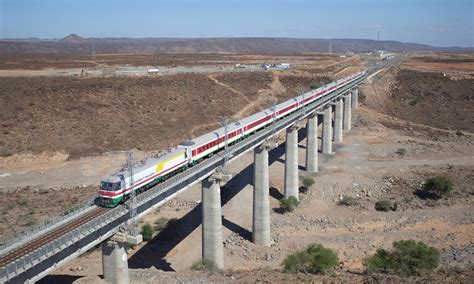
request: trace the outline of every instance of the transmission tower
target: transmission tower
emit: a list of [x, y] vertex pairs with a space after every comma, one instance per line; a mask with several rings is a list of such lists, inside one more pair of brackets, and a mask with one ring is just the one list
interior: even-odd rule
[[137, 224], [136, 220], [137, 210], [136, 193], [134, 187], [133, 163], [133, 160], [132, 151], [128, 151], [127, 154], [127, 165], [129, 177], [131, 191], [129, 196], [130, 198], [129, 206], [130, 212], [129, 224], [128, 229], [128, 233], [132, 236], [137, 236]]

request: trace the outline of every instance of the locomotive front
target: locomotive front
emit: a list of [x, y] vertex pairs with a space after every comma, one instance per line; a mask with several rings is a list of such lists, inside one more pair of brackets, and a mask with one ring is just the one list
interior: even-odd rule
[[114, 207], [121, 202], [123, 196], [122, 192], [122, 182], [118, 176], [106, 176], [101, 179], [99, 193], [99, 203], [106, 207]]

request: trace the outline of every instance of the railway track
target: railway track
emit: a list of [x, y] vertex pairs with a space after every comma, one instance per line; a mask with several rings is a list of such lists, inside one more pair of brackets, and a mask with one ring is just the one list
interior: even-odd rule
[[0, 267], [3, 267], [7, 264], [18, 259], [27, 254], [55, 239], [63, 235], [84, 224], [110, 210], [109, 208], [97, 207], [97, 208], [70, 222], [44, 235], [39, 238], [34, 240], [29, 243], [10, 252], [0, 258]]

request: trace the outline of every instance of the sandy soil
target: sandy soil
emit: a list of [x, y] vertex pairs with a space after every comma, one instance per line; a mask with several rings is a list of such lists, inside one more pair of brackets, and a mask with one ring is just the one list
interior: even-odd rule
[[[344, 142], [334, 146], [336, 155], [320, 155], [320, 173], [311, 176], [317, 181], [307, 194], [301, 194], [301, 205], [293, 213], [279, 214], [278, 203], [283, 188], [284, 144], [270, 153], [270, 179], [272, 244], [269, 248], [256, 246], [251, 242], [252, 190], [252, 152], [231, 163], [230, 170], [234, 175], [232, 180], [222, 187], [225, 263], [226, 271], [212, 274], [190, 271], [190, 266], [201, 257], [200, 185], [196, 185], [180, 196], [141, 220], [141, 225], [148, 222], [160, 227], [153, 240], [129, 250], [129, 264], [132, 283], [152, 283], [158, 281], [176, 283], [221, 281], [228, 282], [404, 282], [473, 282], [474, 234], [474, 152], [473, 135], [468, 128], [459, 135], [457, 117], [438, 113], [444, 124], [438, 124], [431, 115], [420, 111], [414, 120], [407, 111], [393, 116], [386, 112], [388, 104], [396, 104], [397, 96], [390, 96], [394, 84], [401, 83], [403, 88], [415, 88], [406, 101], [418, 96], [416, 86], [422, 85], [424, 90], [431, 90], [428, 84], [418, 84], [426, 78], [422, 75], [416, 80], [398, 80], [398, 73], [382, 72], [361, 90], [361, 100], [365, 105], [353, 113], [353, 130], [344, 134]], [[464, 272], [439, 273], [411, 279], [402, 279], [385, 275], [365, 275], [362, 260], [380, 247], [390, 248], [392, 242], [401, 239], [420, 240], [438, 248], [441, 254], [441, 267], [462, 267]], [[341, 261], [341, 267], [334, 276], [287, 275], [280, 272], [281, 261], [289, 254], [310, 243], [320, 243], [335, 250]], [[99, 249], [95, 249], [62, 267], [44, 280], [56, 283], [101, 283], [101, 258]], [[259, 78], [251, 82], [251, 76], [243, 81], [260, 86], [262, 79], [266, 87], [260, 92], [262, 96], [271, 98], [271, 94], [287, 93], [298, 87], [305, 87], [314, 82], [314, 78], [286, 78], [284, 74], [274, 73], [272, 78]], [[416, 193], [426, 178], [436, 175], [446, 175], [453, 181], [455, 190], [448, 197], [435, 201], [422, 199]], [[234, 85], [234, 79], [212, 74], [204, 79], [248, 106], [248, 86]], [[65, 158], [69, 154], [57, 154], [57, 158], [51, 162], [58, 166], [47, 168], [46, 174], [60, 174], [63, 166], [77, 169], [81, 163], [74, 166]], [[398, 212], [377, 212], [373, 204], [380, 199], [389, 199], [400, 203]], [[10, 162], [3, 181], [11, 180], [13, 184], [22, 170], [29, 172], [26, 164]], [[306, 175], [304, 170], [305, 142], [302, 128], [299, 151], [300, 175]], [[358, 201], [357, 206], [348, 207], [337, 205], [343, 195], [355, 197]], [[106, 161], [115, 153], [92, 157], [90, 162], [104, 163], [103, 170], [114, 165]], [[83, 181], [94, 180], [95, 176], [86, 177], [85, 171], [76, 171]], [[443, 103], [452, 101], [451, 97], [440, 94]], [[202, 130], [214, 126], [212, 120]], [[170, 220], [166, 227], [161, 226], [164, 220]], [[458, 91], [459, 85], [447, 83]], [[258, 108], [267, 99], [252, 106]], [[47, 181], [60, 180], [58, 176]], [[399, 107], [406, 102], [400, 99]], [[405, 149], [401, 155], [399, 149]]]
[[[236, 174], [234, 179], [222, 188], [224, 225], [225, 265], [230, 270], [279, 269], [281, 261], [289, 253], [315, 242], [335, 249], [343, 263], [341, 278], [348, 272], [363, 272], [362, 260], [381, 246], [389, 248], [393, 241], [403, 239], [421, 240], [441, 250], [442, 266], [454, 266], [469, 267], [474, 260], [473, 196], [474, 168], [472, 137], [465, 137], [461, 140], [454, 134], [448, 136], [446, 141], [439, 143], [437, 152], [422, 138], [416, 137], [398, 129], [386, 128], [383, 123], [389, 118], [362, 107], [354, 118], [356, 129], [345, 135], [344, 143], [336, 145], [336, 155], [322, 157], [320, 173], [314, 175], [316, 182], [307, 195], [302, 195], [302, 203], [293, 213], [281, 215], [275, 210], [271, 213], [273, 245], [268, 249], [251, 244], [251, 222], [252, 202], [251, 171], [252, 155], [248, 154], [231, 164], [231, 171]], [[154, 240], [130, 251], [129, 264], [132, 268], [132, 278], [139, 282], [144, 280], [143, 275], [157, 278], [154, 268], [183, 272], [171, 275], [171, 279], [186, 279], [186, 271], [200, 256], [200, 207], [197, 203], [200, 199], [200, 186], [195, 186], [186, 193], [159, 210], [145, 217], [142, 223], [154, 223], [160, 218], [175, 219], [169, 227], [158, 233]], [[425, 178], [440, 174], [446, 175], [454, 181], [455, 189], [452, 195], [435, 203], [420, 199], [414, 193]], [[283, 175], [284, 149], [281, 147], [271, 152], [271, 205], [276, 210], [283, 185]], [[58, 270], [57, 274], [88, 275], [100, 275], [100, 265], [91, 263], [100, 260], [100, 249]], [[400, 203], [400, 211], [383, 213], [375, 211], [374, 202], [380, 199], [391, 199]], [[359, 204], [353, 207], [339, 206], [337, 202], [343, 194], [358, 198]], [[299, 149], [300, 165], [304, 168], [304, 138]], [[401, 146], [408, 151], [403, 157], [395, 153]], [[222, 279], [230, 281], [232, 273]], [[357, 281], [362, 281], [366, 276], [356, 277]], [[272, 277], [262, 271], [262, 277]]]
[[[137, 158], [163, 150], [191, 137], [195, 137], [218, 127], [216, 116], [224, 114], [231, 115], [235, 119], [244, 117], [269, 106], [275, 101], [281, 101], [295, 95], [293, 88], [307, 90], [313, 81], [329, 80], [315, 73], [301, 75], [285, 72], [240, 72], [232, 73], [170, 75], [154, 77], [130, 78], [117, 77], [105, 78], [86, 78], [42, 77], [30, 78], [16, 77], [6, 78], [0, 89], [0, 191], [10, 194], [0, 205], [3, 217], [0, 223], [1, 238], [7, 238], [33, 225], [37, 225], [74, 205], [95, 196], [100, 178], [122, 166], [124, 162], [124, 151], [133, 147]], [[288, 56], [259, 56], [245, 55], [238, 58], [251, 63], [279, 61], [300, 62], [313, 68], [320, 66], [327, 68], [337, 57], [314, 55]], [[57, 62], [57, 67], [63, 68], [69, 59], [58, 56], [50, 60]], [[218, 61], [225, 57], [201, 55], [195, 61], [206, 60]], [[174, 58], [177, 64], [184, 60], [191, 64], [192, 56], [180, 55]], [[13, 59], [26, 64], [35, 57], [26, 56]], [[103, 60], [127, 60], [127, 56], [109, 57], [105, 56]], [[42, 65], [31, 65], [32, 71], [38, 70]], [[24, 204], [31, 209], [27, 212], [21, 212]], [[38, 201], [30, 197], [40, 193]], [[79, 65], [80, 58], [71, 58]]]
[[287, 62], [305, 68], [324, 70], [333, 68], [334, 64], [345, 65], [360, 64], [357, 58], [352, 59], [348, 58], [343, 59], [336, 55], [320, 54], [316, 53], [298, 54], [270, 54], [266, 55], [256, 54], [241, 54], [191, 53], [180, 53], [178, 54], [97, 54], [95, 59], [90, 55], [58, 54], [0, 54], [0, 69], [5, 70], [36, 70], [48, 68], [64, 69], [73, 68], [84, 68], [109, 67], [121, 65], [138, 66], [162, 66], [166, 67], [181, 66], [202, 66], [209, 65], [218, 66], [233, 65], [237, 63], [254, 64], [261, 64], [267, 62]]
[[403, 68], [427, 72], [444, 72], [455, 78], [461, 78], [465, 77], [472, 78], [474, 70], [474, 53], [445, 53], [423, 52], [419, 52], [415, 53], [412, 53], [403, 64]]

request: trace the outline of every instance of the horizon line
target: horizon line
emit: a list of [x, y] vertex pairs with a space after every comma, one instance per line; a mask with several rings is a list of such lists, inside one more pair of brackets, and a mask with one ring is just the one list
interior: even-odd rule
[[264, 36], [230, 36], [208, 37], [131, 37], [127, 36], [95, 37], [86, 37], [73, 33], [71, 33], [63, 37], [53, 38], [30, 37], [6, 38], [0, 38], [0, 41], [5, 41], [26, 40], [33, 39], [41, 41], [58, 41], [72, 35], [75, 35], [83, 39], [89, 40], [92, 39], [164, 39], [187, 40], [214, 39], [284, 39], [307, 40], [364, 40], [376, 42], [397, 42], [405, 44], [416, 44], [423, 45], [431, 47], [440, 48], [453, 48], [474, 49], [474, 46], [458, 46], [454, 45], [446, 46], [439, 46], [431, 45], [426, 43], [412, 42], [408, 42], [391, 39], [380, 39], [380, 40], [369, 38], [322, 38], [300, 37], [286, 37]]

